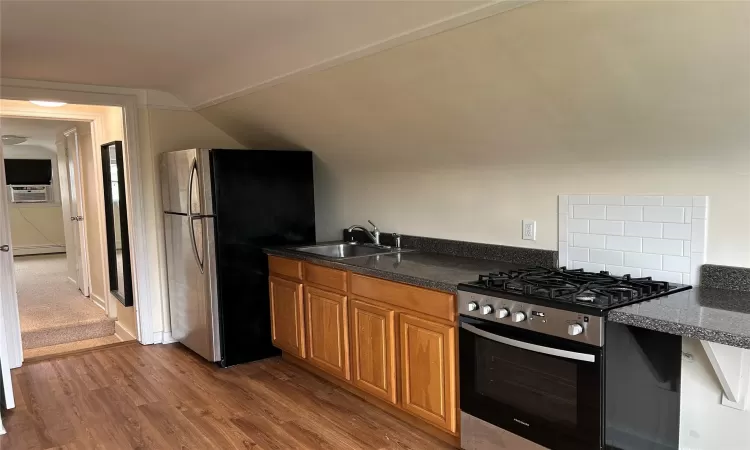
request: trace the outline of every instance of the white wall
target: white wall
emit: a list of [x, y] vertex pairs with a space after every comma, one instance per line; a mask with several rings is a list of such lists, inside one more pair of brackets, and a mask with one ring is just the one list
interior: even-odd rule
[[[299, 78], [199, 111], [245, 146], [304, 147], [316, 152], [316, 210], [319, 239], [337, 238], [344, 227], [372, 218], [383, 230], [445, 238], [553, 249], [557, 248], [557, 195], [612, 193], [709, 196], [711, 207], [706, 260], [710, 263], [750, 266], [750, 19], [750, 2], [558, 2], [546, 0], [343, 65]], [[720, 389], [695, 370], [707, 370], [703, 360], [685, 368], [685, 411], [702, 411], [701, 416], [685, 414], [682, 429], [704, 437], [689, 441], [694, 449], [739, 450], [750, 427], [750, 413], [719, 406]], [[538, 241], [521, 241], [521, 219], [538, 221]], [[696, 395], [690, 386], [702, 386], [703, 395]]]

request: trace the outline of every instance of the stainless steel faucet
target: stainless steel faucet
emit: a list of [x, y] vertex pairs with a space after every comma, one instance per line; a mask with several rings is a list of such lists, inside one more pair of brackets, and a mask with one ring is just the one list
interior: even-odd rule
[[364, 226], [358, 225], [354, 225], [348, 228], [348, 231], [351, 233], [353, 230], [358, 229], [364, 232], [372, 241], [375, 245], [380, 245], [380, 231], [377, 227], [372, 221], [368, 220], [368, 222], [374, 227], [371, 231], [366, 229]]

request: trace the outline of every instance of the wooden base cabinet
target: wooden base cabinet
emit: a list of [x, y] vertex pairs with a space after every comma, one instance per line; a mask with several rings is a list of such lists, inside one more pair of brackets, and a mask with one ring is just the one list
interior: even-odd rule
[[269, 262], [269, 278], [273, 343], [292, 360], [356, 393], [376, 405], [392, 412], [408, 422], [453, 445], [458, 445], [456, 353], [456, 300], [454, 295], [284, 258], [270, 257]]
[[305, 358], [306, 354], [303, 312], [303, 284], [273, 276], [269, 276], [269, 288], [271, 307], [272, 343], [278, 348], [300, 358]]
[[455, 433], [457, 428], [456, 417], [456, 346], [455, 327], [427, 320], [404, 313], [399, 313], [401, 365], [401, 404], [402, 408], [423, 419], [451, 432]]
[[347, 303], [347, 296], [308, 286], [305, 286], [305, 305], [307, 320], [308, 361], [321, 369], [346, 380], [350, 380], [349, 363], [349, 337]]
[[350, 315], [352, 351], [352, 372], [353, 384], [357, 387], [392, 404], [397, 404], [396, 348], [395, 327], [395, 310], [384, 305], [353, 298], [350, 307]]

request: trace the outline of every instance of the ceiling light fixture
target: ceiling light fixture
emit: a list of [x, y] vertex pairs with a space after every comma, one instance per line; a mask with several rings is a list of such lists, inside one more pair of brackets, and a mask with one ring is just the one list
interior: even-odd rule
[[20, 144], [27, 141], [28, 139], [27, 137], [12, 135], [8, 134], [10, 135], [2, 135], [2, 143], [5, 145], [15, 145]]
[[31, 103], [39, 106], [46, 107], [58, 107], [66, 105], [68, 103], [55, 101], [34, 100], [30, 100]]

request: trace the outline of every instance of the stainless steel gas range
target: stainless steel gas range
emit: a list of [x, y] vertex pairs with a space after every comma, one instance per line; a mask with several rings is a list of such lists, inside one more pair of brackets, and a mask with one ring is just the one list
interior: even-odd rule
[[[657, 443], [664, 449], [675, 447], [677, 439], [673, 417], [655, 426], [642, 425], [631, 415], [642, 408], [654, 407], [673, 413], [676, 398], [677, 428], [679, 417], [679, 341], [605, 322], [607, 310], [681, 291], [691, 287], [643, 278], [615, 277], [605, 273], [590, 273], [579, 270], [535, 268], [480, 276], [478, 280], [458, 286], [461, 431], [462, 448], [467, 450], [534, 449], [575, 450], [649, 448], [642, 446]], [[635, 394], [621, 395], [627, 389], [639, 390]], [[661, 372], [653, 371], [654, 364], [663, 366]]]

